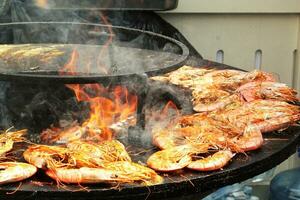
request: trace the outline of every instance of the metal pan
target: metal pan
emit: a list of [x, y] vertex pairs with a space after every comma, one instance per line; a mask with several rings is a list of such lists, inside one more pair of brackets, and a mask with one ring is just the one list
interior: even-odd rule
[[[116, 26], [86, 23], [58, 22], [27, 22], [25, 23], [10, 23], [0, 24], [0, 30], [4, 29], [13, 36], [11, 40], [7, 41], [1, 41], [0, 52], [0, 80], [11, 80], [31, 82], [32, 81], [55, 81], [67, 83], [83, 83], [104, 82], [110, 80], [119, 80], [128, 79], [138, 74], [145, 74], [152, 76], [174, 70], [181, 66], [187, 58], [189, 54], [188, 48], [182, 43], [166, 36], [151, 32]], [[59, 71], [69, 62], [74, 51], [78, 54], [76, 65], [74, 73], [62, 75]]]

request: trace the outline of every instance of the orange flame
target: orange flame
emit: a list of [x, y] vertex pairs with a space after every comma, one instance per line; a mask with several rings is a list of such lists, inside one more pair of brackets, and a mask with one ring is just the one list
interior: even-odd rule
[[[88, 119], [82, 124], [82, 127], [86, 128], [90, 135], [94, 135], [96, 138], [100, 133], [102, 139], [107, 140], [111, 139], [113, 134], [109, 126], [117, 122], [125, 120], [136, 112], [137, 100], [137, 96], [130, 94], [126, 88], [121, 86], [117, 86], [111, 89], [106, 88], [99, 84], [86, 84], [82, 85], [78, 84], [67, 84], [66, 86], [74, 91], [75, 94], [78, 101], [84, 101], [90, 103], [90, 115]], [[60, 75], [76, 75], [76, 70], [79, 56], [76, 50], [74, 50], [71, 56], [69, 61], [60, 71]]]

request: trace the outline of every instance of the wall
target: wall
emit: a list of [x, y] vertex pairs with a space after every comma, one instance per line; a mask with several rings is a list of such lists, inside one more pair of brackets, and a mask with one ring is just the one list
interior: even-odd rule
[[[160, 13], [161, 16], [177, 28], [188, 39], [204, 58], [212, 60], [216, 60], [217, 51], [222, 50], [224, 53], [224, 63], [244, 69], [249, 70], [257, 68], [276, 74], [280, 77], [280, 81], [297, 88], [300, 93], [300, 58], [300, 27], [300, 0], [263, 0], [193, 0], [179, 0], [179, 5], [177, 9], [172, 11]], [[299, 165], [299, 159], [294, 156], [280, 166], [277, 171], [279, 171]], [[255, 54], [257, 50], [261, 50], [262, 55], [260, 64], [255, 62]]]

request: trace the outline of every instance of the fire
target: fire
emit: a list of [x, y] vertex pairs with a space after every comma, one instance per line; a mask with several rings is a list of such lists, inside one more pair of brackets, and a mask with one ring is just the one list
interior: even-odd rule
[[[81, 125], [84, 129], [88, 131], [90, 136], [98, 137], [100, 135], [101, 139], [107, 140], [112, 139], [113, 134], [110, 126], [115, 123], [121, 121], [126, 120], [136, 112], [137, 100], [137, 96], [129, 93], [129, 92], [126, 88], [121, 86], [117, 86], [113, 88], [106, 88], [99, 84], [86, 84], [82, 85], [78, 84], [67, 84], [66, 86], [75, 92], [78, 102], [84, 101], [85, 102], [89, 102], [90, 106], [90, 115], [88, 119]], [[76, 69], [78, 65], [79, 57], [78, 52], [74, 50], [71, 56], [69, 61], [60, 71], [60, 75], [76, 75]]]
[[[99, 84], [66, 84], [67, 87], [74, 91], [78, 102], [89, 102], [90, 109], [89, 118], [87, 119], [81, 124], [79, 129], [84, 131], [88, 133], [89, 137], [93, 137], [102, 139], [107, 140], [112, 139], [113, 135], [112, 131], [110, 127], [114, 124], [121, 121], [126, 121], [130, 117], [136, 112], [137, 102], [137, 96], [129, 93], [126, 87], [118, 86], [106, 88]], [[79, 64], [79, 55], [78, 50], [74, 49], [67, 64], [59, 71], [60, 75], [77, 75]], [[107, 73], [107, 69], [101, 61], [104, 56], [104, 53], [112, 42], [112, 30], [108, 25], [108, 29], [110, 36], [103, 46], [99, 53], [97, 64], [99, 71]], [[107, 20], [101, 13], [100, 17], [105, 24], [109, 24]], [[88, 62], [85, 67], [85, 71], [88, 73], [90, 70], [90, 65]]]

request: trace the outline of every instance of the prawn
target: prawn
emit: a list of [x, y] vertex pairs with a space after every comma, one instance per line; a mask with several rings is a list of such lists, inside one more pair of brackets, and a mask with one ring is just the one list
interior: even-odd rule
[[17, 142], [22, 142], [26, 141], [25, 137], [24, 136], [27, 132], [27, 130], [25, 129], [17, 131], [14, 132], [8, 131], [7, 131], [1, 134], [0, 135], [0, 155], [2, 155], [12, 150], [13, 148], [13, 144]]
[[281, 101], [292, 102], [296, 102], [300, 100], [296, 97], [297, 93], [294, 89], [290, 88], [285, 84], [276, 82], [269, 82], [263, 81], [265, 82], [250, 82], [243, 85], [236, 90], [247, 102], [253, 101], [257, 99], [272, 99]]
[[253, 125], [250, 125], [246, 127], [246, 128], [243, 135], [234, 139], [234, 141], [240, 149], [244, 151], [244, 152], [249, 151], [255, 150], [259, 148], [263, 145], [263, 137], [261, 132], [258, 127], [257, 127]]
[[63, 144], [80, 139], [87, 133], [87, 129], [86, 127], [82, 127], [78, 125], [74, 126], [72, 126], [68, 128], [64, 129], [57, 128], [53, 127], [49, 129], [44, 130], [41, 134], [40, 136], [41, 140], [42, 141], [48, 144], [52, 144], [55, 143], [59, 144]]
[[203, 153], [208, 151], [209, 145], [205, 144], [195, 146], [188, 144], [187, 145], [183, 145], [174, 147], [156, 152], [149, 157], [147, 161], [147, 165], [151, 168], [158, 171], [166, 172], [178, 170], [183, 168], [190, 164], [192, 161], [192, 154], [198, 153], [202, 152]]
[[47, 175], [58, 182], [58, 183], [61, 182], [69, 184], [93, 183], [116, 182], [118, 181], [119, 182], [123, 180], [117, 176], [117, 172], [115, 171], [105, 169], [101, 168], [92, 168], [88, 167], [74, 168], [67, 168], [65, 167], [63, 168], [48, 169], [46, 172]]
[[[70, 159], [70, 152], [71, 151], [66, 148], [57, 146], [37, 145], [32, 145], [25, 150], [23, 154], [24, 159], [29, 163], [37, 167], [37, 168], [48, 169], [57, 168], [67, 166], [75, 166], [76, 164], [75, 160]], [[72, 161], [70, 164], [70, 160]]]
[[217, 170], [222, 168], [229, 163], [229, 161], [233, 158], [235, 154], [234, 154], [229, 150], [221, 150], [223, 151], [219, 151], [208, 157], [191, 162], [187, 167], [189, 169], [200, 171], [210, 171]]
[[104, 167], [106, 169], [117, 171], [117, 176], [129, 182], [142, 182], [146, 185], [151, 185], [158, 184], [162, 183], [163, 179], [162, 177], [158, 175], [155, 171], [149, 168], [136, 163], [125, 161], [116, 161], [118, 162], [113, 162], [105, 164]]
[[131, 159], [125, 148], [123, 144], [116, 140], [113, 140], [109, 141], [105, 141], [101, 143], [95, 143], [80, 141], [75, 141], [67, 144], [68, 149], [69, 149], [73, 152], [71, 153], [76, 162], [76, 166], [79, 167], [99, 167], [103, 166], [103, 164], [111, 162], [120, 161], [131, 161]]
[[89, 167], [73, 168], [62, 168], [50, 169], [46, 171], [47, 175], [56, 181], [71, 184], [79, 184], [86, 183], [84, 184], [107, 183], [113, 183], [117, 182], [120, 183], [124, 183], [143, 182], [147, 185], [160, 184], [163, 180], [156, 172], [151, 169], [138, 164], [126, 161], [119, 161], [117, 162], [108, 163], [102, 168], [93, 168]]
[[0, 175], [0, 185], [9, 183], [21, 181], [28, 178], [32, 176], [37, 172], [37, 168], [34, 166], [30, 164], [18, 162], [3, 162], [1, 163], [0, 164], [0, 170], [1, 168]]
[[261, 131], [264, 132], [277, 129], [277, 127], [281, 128], [286, 128], [291, 125], [295, 124], [299, 119], [300, 107], [296, 105], [292, 105], [285, 102], [273, 100], [254, 100], [256, 101], [249, 102], [242, 105], [221, 111], [214, 112], [208, 115], [218, 121], [222, 121], [240, 129], [243, 130], [247, 127], [248, 124], [254, 124], [261, 128]]

